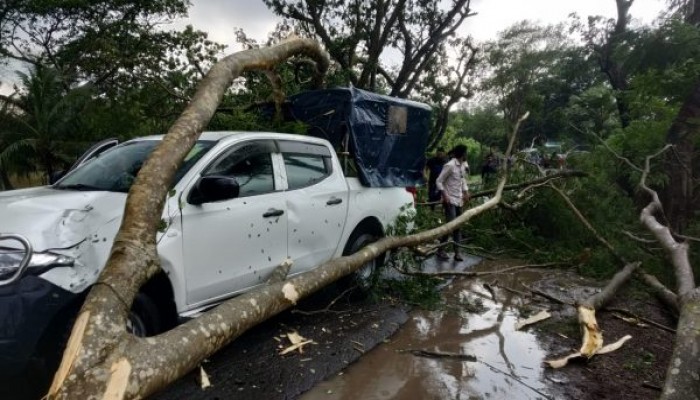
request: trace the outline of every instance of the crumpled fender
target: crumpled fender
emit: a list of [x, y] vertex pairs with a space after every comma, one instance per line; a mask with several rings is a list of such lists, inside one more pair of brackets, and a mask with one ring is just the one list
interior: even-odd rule
[[55, 189], [51, 187], [34, 188], [4, 192], [0, 195], [0, 231], [22, 235], [28, 238], [36, 252], [48, 251], [73, 257], [77, 261], [73, 267], [62, 267], [51, 269], [40, 276], [63, 289], [79, 294], [95, 282], [109, 254], [113, 240], [121, 222], [126, 197], [125, 193], [94, 191], [87, 192]]

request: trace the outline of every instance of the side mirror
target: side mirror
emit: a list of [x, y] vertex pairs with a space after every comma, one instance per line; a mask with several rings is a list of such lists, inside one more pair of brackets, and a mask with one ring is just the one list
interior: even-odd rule
[[239, 196], [240, 187], [236, 179], [232, 177], [214, 175], [209, 176], [204, 176], [199, 179], [194, 188], [190, 193], [188, 200], [189, 204], [198, 205], [205, 203], [233, 199]]

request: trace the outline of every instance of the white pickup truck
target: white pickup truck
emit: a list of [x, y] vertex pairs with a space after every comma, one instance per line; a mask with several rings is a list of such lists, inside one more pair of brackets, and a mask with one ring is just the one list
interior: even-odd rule
[[[366, 188], [356, 178], [346, 178], [334, 150], [327, 141], [305, 136], [268, 133], [204, 132], [177, 173], [164, 208], [158, 239], [158, 248], [163, 272], [144, 286], [134, 302], [129, 320], [129, 329], [138, 336], [155, 334], [224, 300], [263, 283], [274, 268], [288, 258], [294, 261], [290, 274], [299, 274], [335, 257], [352, 253], [380, 237], [406, 206], [412, 207], [413, 195], [403, 188]], [[108, 257], [113, 239], [119, 227], [128, 190], [142, 163], [162, 137], [154, 136], [128, 141], [91, 158], [53, 185], [29, 189], [0, 192], [0, 374], [21, 370], [43, 345], [42, 340], [55, 340], [56, 329], [74, 314], [88, 289], [94, 284]], [[361, 270], [366, 276], [376, 266], [371, 262]]]

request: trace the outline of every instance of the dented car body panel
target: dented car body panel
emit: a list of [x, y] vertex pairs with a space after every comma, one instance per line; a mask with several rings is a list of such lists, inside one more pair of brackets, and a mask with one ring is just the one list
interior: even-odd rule
[[[191, 316], [224, 300], [262, 284], [275, 267], [288, 259], [293, 260], [292, 275], [302, 273], [342, 254], [352, 233], [362, 221], [373, 219], [385, 229], [414, 198], [403, 188], [366, 188], [356, 179], [345, 177], [333, 148], [324, 140], [303, 136], [269, 133], [204, 132], [200, 138], [208, 143], [199, 152], [184, 159], [190, 164], [172, 186], [165, 204], [157, 238], [161, 267], [167, 276], [176, 310], [180, 317]], [[85, 163], [51, 186], [0, 193], [0, 233], [21, 234], [31, 242], [36, 253], [67, 256], [71, 264], [28, 269], [27, 278], [40, 279], [58, 290], [80, 296], [96, 281], [108, 258], [112, 244], [121, 223], [128, 185], [104, 189], [98, 187], [110, 159], [124, 149], [150, 148], [161, 137], [147, 137], [124, 143]], [[235, 183], [238, 193], [209, 201], [201, 183], [212, 175]], [[76, 182], [77, 177], [90, 175], [90, 168], [102, 168], [91, 185]], [[0, 255], [10, 245], [0, 241]], [[4, 341], [9, 343], [12, 339], [0, 337], [0, 355]]]

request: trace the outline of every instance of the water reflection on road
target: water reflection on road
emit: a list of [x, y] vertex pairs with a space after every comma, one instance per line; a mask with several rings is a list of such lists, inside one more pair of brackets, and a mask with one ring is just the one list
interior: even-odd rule
[[[482, 279], [457, 280], [443, 291], [448, 307], [438, 311], [415, 310], [410, 320], [389, 342], [377, 347], [336, 377], [320, 384], [300, 398], [304, 400], [333, 399], [343, 400], [358, 399], [374, 400], [395, 399], [537, 399], [550, 397], [544, 382], [542, 361], [546, 355], [535, 335], [527, 331], [515, 331], [515, 325], [519, 317], [520, 298], [505, 290], [495, 289], [496, 301], [492, 299], [490, 292], [484, 288]], [[404, 350], [418, 349], [444, 353], [470, 354], [476, 356], [478, 361], [465, 361], [452, 358], [434, 358], [418, 357]], [[500, 285], [515, 288], [521, 280], [533, 281], [540, 277], [540, 273], [528, 272], [498, 276]]]

